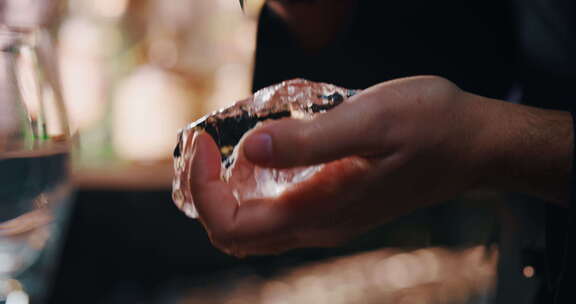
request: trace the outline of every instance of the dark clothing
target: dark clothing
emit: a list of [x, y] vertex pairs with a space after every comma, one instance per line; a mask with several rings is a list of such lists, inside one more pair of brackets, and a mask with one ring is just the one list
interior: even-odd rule
[[[517, 29], [516, 34], [518, 43], [519, 73], [519, 79], [523, 89], [522, 103], [538, 107], [575, 112], [576, 108], [576, 91], [573, 86], [576, 82], [576, 2], [572, 0], [539, 1], [535, 0], [515, 0], [515, 13]], [[573, 165], [572, 183], [573, 187], [569, 211], [550, 204], [546, 205], [547, 213], [546, 238], [546, 253], [548, 286], [544, 287], [544, 296], [540, 299], [542, 303], [576, 303], [576, 291], [572, 289], [569, 283], [575, 272], [573, 263], [569, 257], [574, 255], [575, 233], [570, 233], [574, 215], [574, 205], [576, 186], [575, 169]]]
[[[576, 271], [573, 259], [572, 259], [576, 252], [575, 243], [576, 245], [576, 234], [574, 231], [575, 212], [576, 190], [576, 166], [573, 164], [576, 159], [576, 145], [573, 146], [574, 152], [572, 174], [572, 190], [569, 211], [560, 216], [555, 217], [549, 216], [549, 222], [552, 223], [557, 220], [561, 223], [556, 229], [550, 229], [549, 234], [556, 234], [554, 237], [550, 236], [551, 241], [550, 244], [555, 251], [549, 250], [550, 261], [556, 260], [555, 266], [558, 271], [557, 275], [553, 277], [555, 286], [554, 299], [556, 303], [575, 303], [576, 299], [574, 287], [575, 277]], [[576, 141], [576, 116], [574, 111], [571, 111], [574, 124], [574, 128], [573, 132]]]
[[[297, 77], [336, 84], [348, 88], [364, 88], [391, 79], [414, 75], [432, 74], [442, 76], [453, 81], [464, 90], [484, 96], [508, 100], [514, 92], [521, 92], [521, 103], [540, 107], [571, 111], [576, 109], [576, 17], [576, 1], [569, 0], [540, 1], [536, 0], [436, 1], [419, 0], [393, 1], [360, 0], [354, 18], [349, 28], [331, 44], [313, 55], [308, 54], [299, 48], [281, 20], [265, 7], [260, 15], [253, 86], [254, 91], [270, 84]], [[567, 288], [567, 279], [575, 273], [566, 267], [573, 267], [566, 256], [567, 249], [574, 246], [573, 233], [568, 241], [568, 222], [574, 208], [570, 212], [549, 204], [541, 204], [547, 209], [546, 246], [545, 277], [549, 284], [543, 284], [540, 296], [542, 303], [553, 303], [551, 298], [558, 293], [558, 303], [576, 303], [574, 292]]]
[[465, 90], [486, 96], [504, 98], [514, 82], [514, 55], [513, 26], [506, 1], [495, 0], [487, 1], [473, 1], [477, 4], [461, 3], [467, 1], [360, 1], [355, 19], [348, 30], [329, 46], [314, 55], [309, 55], [300, 50], [280, 19], [265, 8], [261, 15], [258, 36], [254, 77], [254, 89], [289, 79], [299, 77], [332, 83], [349, 88], [365, 88], [383, 81], [411, 75], [433, 74], [443, 76], [454, 81]]

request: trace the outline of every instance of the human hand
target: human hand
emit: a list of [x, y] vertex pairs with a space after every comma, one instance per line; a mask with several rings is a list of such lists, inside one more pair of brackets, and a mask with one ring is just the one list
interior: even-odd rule
[[[555, 176], [561, 176], [571, 148], [562, 143], [550, 142], [553, 153], [536, 150], [534, 157], [515, 153], [531, 145], [542, 146], [549, 137], [533, 135], [531, 126], [562, 125], [560, 134], [566, 130], [566, 114], [514, 105], [466, 93], [447, 80], [437, 77], [426, 76], [401, 79], [383, 83], [365, 90], [334, 109], [309, 120], [286, 119], [266, 124], [247, 134], [242, 145], [246, 158], [255, 164], [266, 167], [285, 168], [325, 163], [323, 169], [311, 178], [295, 186], [276, 198], [252, 200], [238, 204], [227, 184], [220, 180], [220, 157], [217, 147], [208, 134], [198, 134], [195, 138], [190, 182], [196, 208], [212, 242], [224, 251], [238, 256], [275, 253], [298, 247], [336, 246], [389, 220], [415, 210], [450, 198], [468, 189], [484, 186], [505, 185], [514, 188], [516, 172], [548, 172], [556, 170]], [[516, 140], [519, 132], [539, 141]], [[542, 180], [542, 174], [534, 173], [531, 181]], [[533, 164], [543, 163], [547, 168]], [[563, 123], [543, 123], [551, 121]]]

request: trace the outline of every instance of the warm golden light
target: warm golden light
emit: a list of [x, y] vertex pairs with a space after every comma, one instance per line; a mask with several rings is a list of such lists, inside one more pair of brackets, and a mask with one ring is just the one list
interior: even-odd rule
[[71, 131], [84, 130], [100, 122], [105, 114], [107, 102], [107, 89], [105, 63], [107, 59], [106, 53], [102, 48], [106, 43], [105, 32], [87, 20], [80, 18], [71, 18], [62, 25], [59, 35], [60, 39], [59, 65], [63, 88], [64, 98], [70, 118]]
[[527, 278], [532, 278], [535, 274], [535, 270], [533, 266], [525, 266], [523, 269], [523, 275]]
[[122, 16], [125, 12], [128, 6], [129, 0], [92, 0], [91, 5], [95, 11], [99, 14], [104, 17], [113, 18], [117, 18]]
[[151, 162], [163, 162], [171, 158], [176, 131], [210, 111], [226, 106], [250, 95], [251, 69], [255, 46], [257, 13], [265, 1], [252, 0], [244, 13], [240, 10], [237, 2], [226, 0], [137, 0], [75, 0], [68, 3], [68, 14], [61, 24], [59, 35], [59, 58], [64, 97], [70, 117], [72, 131], [80, 134], [80, 163], [82, 168], [97, 168], [103, 165], [117, 166], [122, 160]]
[[119, 85], [118, 91], [114, 100], [113, 117], [114, 136], [113, 141], [116, 153], [123, 159], [142, 161], [149, 161], [162, 160], [168, 157], [176, 144], [176, 135], [178, 130], [188, 123], [198, 100], [179, 78], [153, 66], [143, 66]]
[[[263, 279], [257, 280], [251, 279], [252, 284], [248, 284], [241, 278], [238, 285], [225, 284], [231, 288], [224, 290], [210, 290], [207, 294], [211, 295], [218, 294], [218, 298], [210, 297], [203, 297], [199, 294], [200, 290], [191, 292], [188, 298], [179, 302], [184, 304], [209, 303], [299, 304], [303, 303], [360, 304], [403, 303], [443, 304], [448, 303], [467, 303], [471, 299], [480, 295], [486, 296], [492, 293], [496, 275], [497, 249], [488, 251], [482, 245], [463, 250], [455, 251], [438, 248], [429, 248], [412, 251], [400, 251], [392, 249], [384, 249], [299, 267], [269, 280]], [[207, 292], [204, 287], [201, 292]]]

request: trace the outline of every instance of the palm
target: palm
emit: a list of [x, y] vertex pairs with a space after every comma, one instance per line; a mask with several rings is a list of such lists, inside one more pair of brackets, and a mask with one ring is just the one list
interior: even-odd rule
[[[212, 138], [204, 133], [196, 136], [190, 179], [193, 198], [201, 219], [213, 243], [225, 251], [235, 255], [275, 253], [298, 247], [333, 246], [369, 230], [389, 220], [417, 209], [449, 198], [473, 186], [476, 181], [481, 164], [474, 153], [478, 134], [468, 130], [478, 130], [468, 102], [461, 102], [466, 97], [453, 85], [437, 78], [414, 78], [385, 83], [366, 90], [333, 110], [309, 120], [286, 119], [267, 124], [255, 129], [245, 136], [238, 166], [261, 163], [265, 166], [279, 169], [324, 164], [323, 168], [309, 179], [293, 186], [277, 197], [238, 201], [230, 185], [220, 179], [220, 153]], [[250, 151], [259, 148], [258, 144], [249, 140], [259, 133], [271, 136], [276, 147], [283, 147], [273, 151], [272, 163], [258, 160]], [[285, 147], [299, 147], [295, 151]]]

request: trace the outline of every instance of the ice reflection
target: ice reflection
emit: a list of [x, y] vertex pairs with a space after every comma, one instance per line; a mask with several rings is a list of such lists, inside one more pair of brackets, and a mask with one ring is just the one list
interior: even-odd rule
[[190, 291], [185, 299], [179, 302], [183, 304], [206, 303], [252, 303], [275, 304], [310, 303], [468, 303], [474, 299], [490, 299], [495, 284], [498, 253], [496, 248], [487, 249], [481, 246], [458, 250], [450, 250], [439, 248], [429, 248], [409, 251], [393, 249], [385, 249], [303, 266], [269, 279], [250, 277], [249, 283], [243, 279], [232, 282], [224, 287], [204, 288]]

